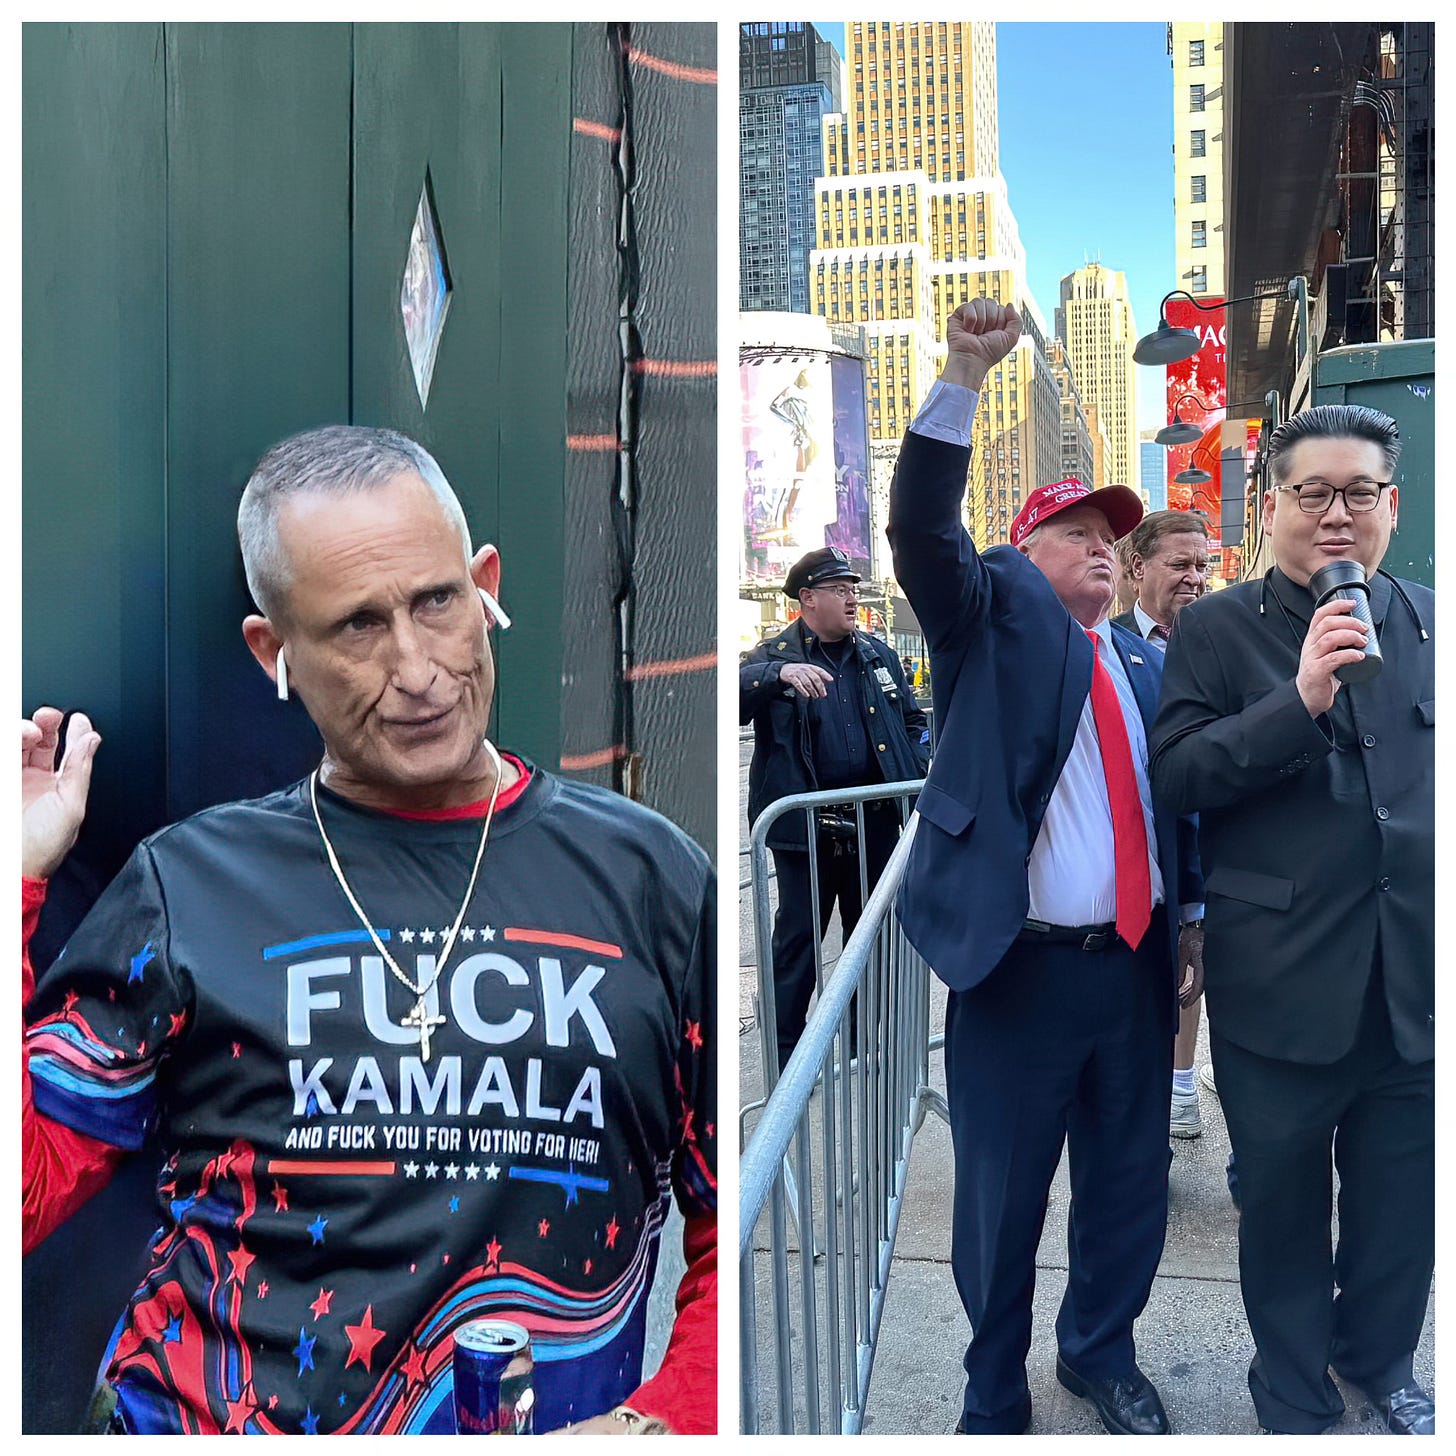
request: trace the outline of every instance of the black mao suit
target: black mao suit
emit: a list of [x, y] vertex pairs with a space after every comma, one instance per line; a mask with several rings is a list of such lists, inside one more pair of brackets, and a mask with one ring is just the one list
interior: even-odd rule
[[[1328, 1427], [1344, 1410], [1327, 1365], [1370, 1391], [1389, 1392], [1407, 1383], [1424, 1316], [1433, 1263], [1434, 669], [1433, 594], [1422, 586], [1375, 576], [1370, 601], [1386, 664], [1374, 681], [1340, 688], [1331, 713], [1311, 718], [1293, 681], [1314, 604], [1308, 592], [1275, 569], [1265, 580], [1234, 586], [1189, 605], [1176, 617], [1151, 749], [1154, 789], [1180, 811], [1198, 811], [1206, 893], [1205, 990], [1217, 1083], [1239, 1169], [1242, 1215], [1240, 1256], [1244, 1301], [1258, 1351], [1249, 1382], [1263, 1426], [1306, 1433]], [[1340, 1249], [1330, 1258], [1331, 1140], [1340, 1184]]]
[[[904, 440], [891, 493], [889, 529], [897, 577], [928, 637], [939, 736], [937, 756], [917, 805], [920, 820], [897, 904], [907, 937], [951, 990], [946, 1017], [946, 1074], [956, 1166], [951, 1265], [972, 1327], [961, 1426], [974, 1434], [1018, 1432], [1030, 1418], [1025, 1363], [1031, 1337], [1035, 1259], [1053, 1177], [1066, 1144], [1072, 1188], [1067, 1289], [1057, 1321], [1058, 1346], [1069, 1367], [1089, 1381], [1131, 1375], [1135, 1362], [1133, 1323], [1145, 1305], [1163, 1246], [1167, 1211], [1168, 1123], [1176, 1000], [1177, 905], [1202, 899], [1188, 831], [1155, 800], [1156, 853], [1169, 905], [1158, 909], [1136, 952], [1116, 937], [1099, 948], [1043, 941], [1024, 927], [1029, 903], [1027, 867], [1051, 797], [1070, 753], [1093, 676], [1094, 649], [1040, 570], [1009, 545], [978, 552], [960, 522], [969, 451], [911, 431]], [[1144, 726], [1150, 730], [1158, 702], [1160, 657], [1138, 638], [1113, 627], [1112, 644], [1132, 686]]]

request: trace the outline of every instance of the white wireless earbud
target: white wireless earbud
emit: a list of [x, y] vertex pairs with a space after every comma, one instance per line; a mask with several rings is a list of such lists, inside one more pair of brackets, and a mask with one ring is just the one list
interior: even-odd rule
[[502, 629], [508, 629], [511, 625], [510, 619], [493, 596], [483, 588], [478, 587], [478, 592], [487, 611]]
[[276, 680], [277, 696], [280, 701], [285, 702], [289, 701], [289, 694], [286, 664], [281, 646], [276, 656]]

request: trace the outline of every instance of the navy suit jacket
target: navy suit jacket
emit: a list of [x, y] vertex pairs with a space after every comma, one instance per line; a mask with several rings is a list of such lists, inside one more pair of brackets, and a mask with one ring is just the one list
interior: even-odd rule
[[[961, 522], [969, 449], [911, 433], [906, 434], [892, 486], [888, 530], [897, 577], [927, 637], [939, 746], [917, 806], [920, 823], [897, 901], [906, 936], [941, 978], [954, 990], [972, 989], [995, 968], [1021, 929], [1028, 910], [1027, 867], [1048, 803], [1069, 754], [1092, 679], [1094, 648], [1040, 570], [1010, 545], [978, 553]], [[1177, 905], [1202, 900], [1194, 829], [1154, 801], [1157, 855], [1168, 903], [1169, 983], [1176, 995]], [[1111, 636], [1133, 687], [1149, 739], [1158, 708], [1162, 654], [1115, 625]]]

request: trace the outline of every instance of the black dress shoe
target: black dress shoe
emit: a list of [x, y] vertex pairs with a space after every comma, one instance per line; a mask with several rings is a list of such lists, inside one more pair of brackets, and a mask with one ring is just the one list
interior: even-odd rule
[[1435, 1435], [1435, 1416], [1433, 1399], [1417, 1384], [1413, 1382], [1384, 1396], [1370, 1395], [1371, 1402], [1391, 1434]]
[[1072, 1371], [1058, 1354], [1056, 1365], [1057, 1380], [1071, 1393], [1092, 1402], [1107, 1432], [1115, 1434], [1171, 1434], [1171, 1427], [1157, 1391], [1142, 1372], [1135, 1369], [1131, 1375], [1098, 1379], [1087, 1379]]

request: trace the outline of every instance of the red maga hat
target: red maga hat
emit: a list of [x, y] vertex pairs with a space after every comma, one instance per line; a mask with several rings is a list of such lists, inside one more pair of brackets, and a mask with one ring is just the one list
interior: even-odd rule
[[1124, 536], [1138, 524], [1144, 513], [1141, 498], [1127, 486], [1111, 486], [1093, 491], [1074, 477], [1036, 488], [1026, 500], [1011, 526], [1010, 543], [1018, 548], [1030, 533], [1057, 513], [1076, 505], [1089, 504], [1102, 511], [1117, 538]]

